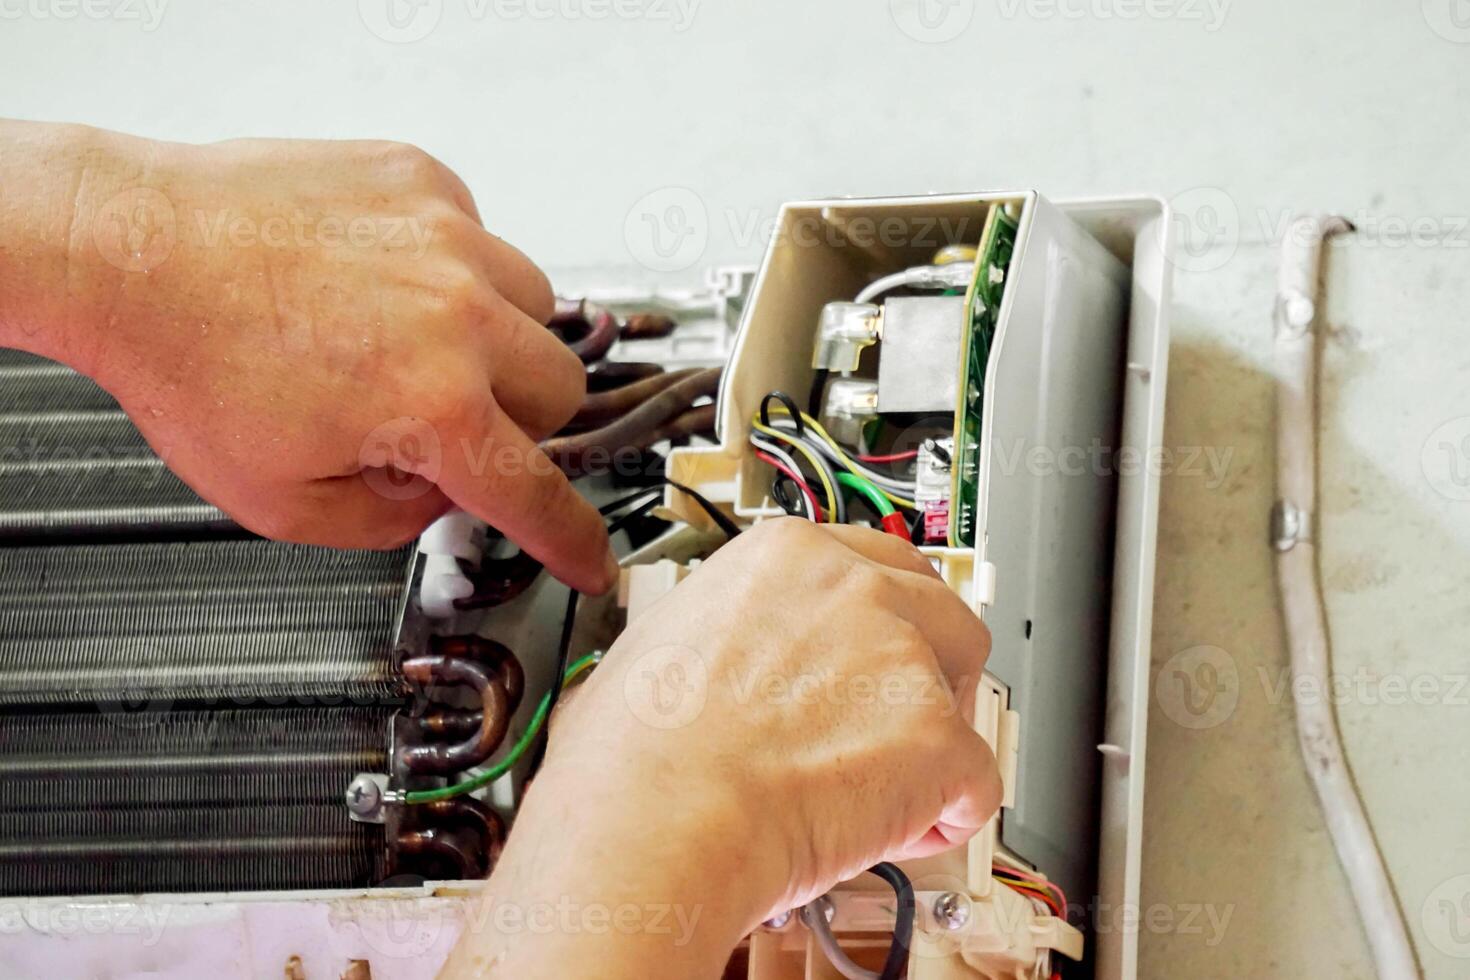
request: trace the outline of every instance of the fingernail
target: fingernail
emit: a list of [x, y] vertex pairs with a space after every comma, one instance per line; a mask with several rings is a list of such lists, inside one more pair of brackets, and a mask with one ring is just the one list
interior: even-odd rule
[[617, 584], [620, 573], [620, 566], [618, 560], [610, 548], [605, 554], [604, 575], [604, 579], [607, 589], [611, 589]]

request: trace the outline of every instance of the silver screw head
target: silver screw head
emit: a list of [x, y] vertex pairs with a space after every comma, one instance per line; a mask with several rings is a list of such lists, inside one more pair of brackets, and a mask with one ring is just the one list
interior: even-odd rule
[[947, 930], [957, 930], [963, 928], [970, 920], [971, 908], [970, 898], [957, 892], [946, 892], [936, 898], [933, 909], [934, 916], [940, 925]]
[[382, 794], [377, 782], [365, 774], [360, 774], [350, 783], [346, 793], [346, 804], [349, 810], [359, 815], [370, 815], [382, 805]]

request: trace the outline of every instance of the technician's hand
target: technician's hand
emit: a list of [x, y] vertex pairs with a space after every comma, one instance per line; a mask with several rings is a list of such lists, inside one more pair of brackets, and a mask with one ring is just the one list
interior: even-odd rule
[[[490, 884], [490, 907], [536, 908], [539, 903], [569, 902], [573, 908], [638, 908], [643, 916], [625, 933], [597, 933], [571, 918], [549, 935], [471, 929], [452, 960], [447, 977], [715, 977], [738, 939], [770, 915], [802, 904], [879, 861], [925, 856], [964, 842], [985, 824], [999, 804], [1001, 789], [992, 752], [971, 726], [974, 693], [989, 648], [985, 627], [911, 545], [876, 531], [782, 519], [762, 524], [737, 538], [628, 628], [557, 719], [549, 749]], [[684, 920], [653, 921], [654, 907], [685, 911]]]
[[3, 122], [0, 176], [11, 180], [0, 204], [25, 220], [0, 243], [26, 262], [7, 262], [0, 246], [0, 288], [7, 293], [0, 340], [64, 360], [109, 389], [171, 468], [203, 496], [255, 532], [277, 538], [348, 547], [384, 547], [406, 542], [454, 503], [493, 524], [572, 586], [601, 592], [615, 576], [602, 521], [535, 445], [571, 417], [584, 396], [584, 369], [543, 326], [554, 304], [546, 278], [521, 252], [484, 230], [469, 191], [455, 173], [413, 146], [393, 143], [253, 140], [198, 146], [159, 143], [74, 127]]

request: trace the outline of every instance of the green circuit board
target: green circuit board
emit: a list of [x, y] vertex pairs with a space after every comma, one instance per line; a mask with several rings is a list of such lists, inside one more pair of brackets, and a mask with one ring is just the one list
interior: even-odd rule
[[965, 316], [970, 329], [965, 331], [954, 425], [953, 477], [948, 535], [950, 547], [969, 547], [975, 544], [978, 500], [981, 428], [986, 367], [995, 334], [1008, 271], [1015, 246], [1020, 212], [1013, 215], [1007, 205], [997, 204], [992, 207], [981, 235], [973, 280], [966, 297]]

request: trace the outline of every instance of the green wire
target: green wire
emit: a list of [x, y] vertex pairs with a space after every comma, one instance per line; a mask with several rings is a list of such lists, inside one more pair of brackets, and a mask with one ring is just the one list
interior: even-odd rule
[[[494, 782], [513, 768], [535, 740], [545, 722], [551, 699], [549, 690], [543, 697], [525, 730], [505, 758], [490, 768], [460, 783], [434, 789], [404, 792], [402, 801], [407, 804], [424, 804], [452, 798], [472, 791]], [[596, 651], [581, 658], [569, 665], [563, 679], [563, 686], [588, 666], [596, 662], [602, 655], [601, 651]]]
[[871, 481], [846, 471], [839, 471], [835, 474], [839, 483], [862, 494], [873, 506], [881, 518], [896, 512], [894, 506], [880, 490]]

